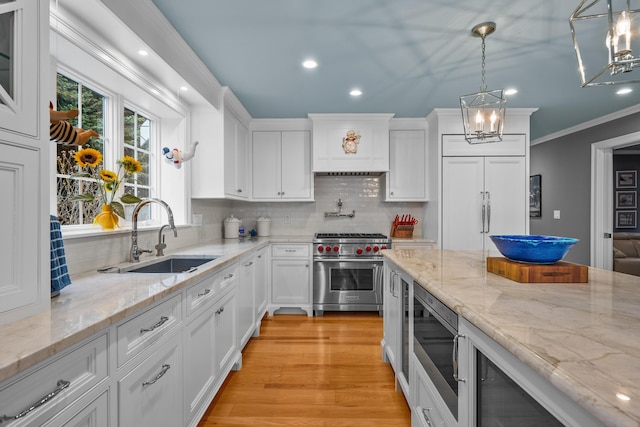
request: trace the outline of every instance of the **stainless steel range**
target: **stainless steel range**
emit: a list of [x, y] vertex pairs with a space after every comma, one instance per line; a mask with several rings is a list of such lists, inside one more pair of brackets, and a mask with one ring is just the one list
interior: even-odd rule
[[383, 262], [380, 251], [391, 247], [391, 239], [381, 234], [355, 233], [317, 233], [313, 242], [314, 253], [313, 262], [313, 308], [316, 315], [321, 316], [326, 311], [378, 311], [381, 315], [383, 310], [382, 301]]

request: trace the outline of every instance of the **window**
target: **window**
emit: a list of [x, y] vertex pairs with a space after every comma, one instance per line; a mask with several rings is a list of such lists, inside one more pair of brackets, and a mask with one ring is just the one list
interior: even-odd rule
[[[77, 194], [95, 193], [97, 189], [96, 181], [84, 178], [73, 177], [72, 174], [77, 171], [74, 155], [81, 148], [77, 146], [68, 146], [57, 144], [56, 163], [57, 195], [57, 207], [58, 217], [62, 225], [76, 225], [91, 224], [96, 214], [100, 212], [101, 207], [99, 200], [93, 202], [73, 201], [70, 198]], [[78, 109], [79, 113], [78, 117], [67, 120], [73, 125], [79, 128], [95, 130], [102, 138], [91, 138], [85, 146], [99, 150], [105, 157], [104, 142], [104, 122], [107, 97], [63, 75], [57, 73], [57, 111], [67, 111], [73, 109]]]
[[[152, 124], [151, 120], [139, 113], [125, 107], [124, 110], [124, 154], [132, 157], [139, 161], [142, 167], [142, 172], [136, 174], [136, 180], [125, 184], [125, 193], [131, 194], [143, 199], [152, 197], [151, 180], [151, 169], [150, 165], [151, 153], [150, 153], [152, 129]], [[150, 219], [150, 205], [146, 205], [140, 212], [138, 217], [141, 222]]]
[[[101, 200], [88, 201], [71, 200], [73, 196], [90, 193], [96, 194], [99, 184], [91, 178], [73, 176], [78, 170], [74, 156], [80, 148], [92, 148], [98, 150], [103, 156], [103, 168], [114, 171], [118, 169], [116, 162], [125, 155], [133, 157], [141, 163], [142, 171], [136, 174], [134, 179], [125, 183], [123, 191], [141, 198], [154, 197], [153, 184], [153, 168], [151, 151], [154, 147], [153, 140], [153, 120], [132, 107], [108, 108], [108, 104], [117, 102], [118, 96], [108, 97], [63, 74], [57, 73], [57, 111], [79, 110], [78, 117], [67, 120], [78, 128], [95, 130], [101, 137], [92, 138], [82, 147], [57, 144], [56, 168], [57, 190], [57, 210], [59, 219], [62, 225], [90, 225], [95, 217], [101, 210]], [[105, 124], [122, 123], [122, 128], [112, 132], [119, 137], [109, 138], [105, 136]], [[152, 210], [148, 204], [139, 214], [139, 221], [152, 220]], [[112, 109], [122, 115], [119, 120], [109, 120], [109, 113]], [[125, 212], [129, 217], [135, 205], [125, 205]]]

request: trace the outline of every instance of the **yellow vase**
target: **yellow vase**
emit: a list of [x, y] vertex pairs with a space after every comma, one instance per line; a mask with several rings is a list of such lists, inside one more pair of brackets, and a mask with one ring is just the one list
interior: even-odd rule
[[100, 225], [103, 230], [113, 230], [119, 227], [119, 218], [113, 211], [111, 205], [106, 205], [102, 205], [102, 212], [97, 215], [96, 216], [93, 222], [94, 225]]

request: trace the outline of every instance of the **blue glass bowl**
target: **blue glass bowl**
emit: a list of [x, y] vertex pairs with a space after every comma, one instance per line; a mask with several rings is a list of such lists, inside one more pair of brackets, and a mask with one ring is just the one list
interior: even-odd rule
[[568, 252], [579, 240], [574, 238], [536, 235], [492, 235], [490, 237], [502, 255], [511, 260], [528, 263], [543, 264], [552, 264], [562, 259]]

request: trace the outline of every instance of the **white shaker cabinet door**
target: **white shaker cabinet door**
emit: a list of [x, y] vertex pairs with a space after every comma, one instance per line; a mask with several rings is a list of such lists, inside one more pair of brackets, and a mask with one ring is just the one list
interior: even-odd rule
[[497, 248], [488, 236], [492, 235], [526, 234], [528, 218], [527, 206], [528, 202], [528, 180], [526, 176], [525, 157], [486, 157], [485, 162], [485, 189], [488, 199], [489, 215], [487, 219], [485, 248], [498, 254]]
[[425, 130], [391, 130], [390, 135], [390, 172], [386, 174], [387, 186], [387, 201], [427, 201], [426, 162]]
[[282, 197], [288, 199], [307, 199], [311, 198], [311, 182], [313, 178], [311, 171], [311, 156], [310, 135], [308, 131], [286, 131], [282, 133], [282, 140], [281, 153], [282, 157], [281, 164], [282, 172], [281, 176], [282, 182]]
[[484, 171], [484, 157], [443, 157], [442, 194], [442, 248], [456, 250], [483, 250], [483, 242], [482, 193], [484, 189], [483, 181]]
[[253, 159], [253, 185], [252, 190], [254, 199], [266, 199], [279, 198], [281, 194], [281, 157], [280, 153], [281, 143], [281, 132], [263, 131], [253, 133], [252, 155]]

